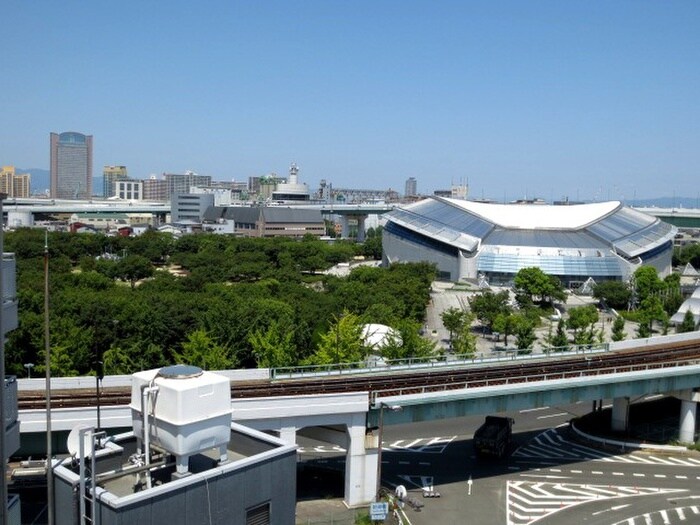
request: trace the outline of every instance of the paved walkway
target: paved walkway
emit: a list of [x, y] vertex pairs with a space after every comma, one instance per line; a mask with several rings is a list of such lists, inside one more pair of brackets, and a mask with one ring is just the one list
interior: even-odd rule
[[326, 499], [298, 501], [296, 508], [296, 525], [320, 525], [324, 524], [343, 525], [353, 525], [357, 514], [367, 513], [367, 509], [348, 509], [341, 499], [334, 498], [330, 499]]

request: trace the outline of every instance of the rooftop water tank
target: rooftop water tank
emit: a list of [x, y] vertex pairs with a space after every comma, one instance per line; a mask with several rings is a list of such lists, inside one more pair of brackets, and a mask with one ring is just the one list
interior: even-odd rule
[[[188, 365], [174, 365], [167, 367], [135, 373], [132, 377], [132, 390], [130, 406], [135, 435], [144, 441], [149, 441], [177, 457], [178, 474], [186, 474], [189, 456], [219, 446], [222, 461], [226, 456], [226, 448], [230, 439], [231, 411], [230, 380], [226, 377]], [[148, 435], [144, 434], [144, 419], [149, 430]], [[145, 399], [146, 418], [142, 412]]]

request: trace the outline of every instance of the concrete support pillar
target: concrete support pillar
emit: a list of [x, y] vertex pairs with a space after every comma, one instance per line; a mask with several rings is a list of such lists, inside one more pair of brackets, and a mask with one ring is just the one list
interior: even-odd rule
[[296, 427], [282, 427], [278, 432], [279, 438], [291, 445], [296, 444], [296, 434], [297, 430]]
[[341, 238], [346, 239], [350, 237], [350, 233], [349, 220], [348, 216], [342, 214], [341, 219]]
[[620, 398], [615, 398], [613, 401], [612, 411], [611, 428], [614, 431], [618, 431], [623, 432], [628, 430], [628, 423], [629, 407], [630, 397], [622, 397]]
[[366, 426], [360, 423], [347, 426], [348, 444], [346, 458], [344, 503], [351, 508], [358, 507], [374, 500], [376, 487], [378, 449], [373, 449], [368, 452], [366, 448], [366, 439], [371, 439], [371, 436], [366, 437]]
[[357, 219], [358, 224], [357, 227], [358, 228], [357, 233], [357, 241], [360, 242], [364, 242], [365, 238], [365, 222], [367, 217], [363, 215], [364, 216], [358, 216]]
[[679, 441], [685, 443], [695, 443], [696, 414], [697, 404], [695, 401], [681, 400], [680, 426], [679, 431]]

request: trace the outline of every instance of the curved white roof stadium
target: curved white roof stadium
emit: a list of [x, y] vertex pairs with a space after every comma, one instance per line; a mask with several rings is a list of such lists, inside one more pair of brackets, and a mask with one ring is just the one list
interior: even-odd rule
[[484, 275], [492, 284], [509, 283], [519, 270], [526, 267], [540, 267], [544, 272], [559, 277], [565, 284], [573, 286], [591, 277], [596, 280], [626, 279], [642, 264], [653, 265], [663, 276], [670, 271], [672, 243], [677, 228], [654, 217], [625, 206], [618, 201], [574, 205], [496, 204], [432, 197], [387, 213], [383, 241], [385, 262], [427, 261], [436, 263], [442, 278], [455, 281]]

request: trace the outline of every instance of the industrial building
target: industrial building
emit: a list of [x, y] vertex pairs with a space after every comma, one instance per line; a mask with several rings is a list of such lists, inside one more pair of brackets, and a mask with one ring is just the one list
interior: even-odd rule
[[383, 232], [383, 263], [426, 261], [436, 263], [441, 279], [453, 281], [483, 278], [491, 284], [509, 284], [518, 271], [527, 267], [538, 267], [548, 274], [558, 277], [564, 285], [573, 288], [588, 280], [627, 280], [640, 265], [654, 266], [662, 277], [670, 273], [673, 243], [676, 227], [657, 218], [628, 207], [617, 201], [559, 206], [542, 204], [496, 204], [438, 197], [432, 197], [392, 211], [385, 215], [386, 223]]

